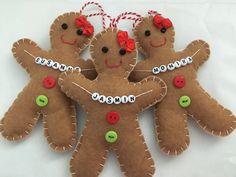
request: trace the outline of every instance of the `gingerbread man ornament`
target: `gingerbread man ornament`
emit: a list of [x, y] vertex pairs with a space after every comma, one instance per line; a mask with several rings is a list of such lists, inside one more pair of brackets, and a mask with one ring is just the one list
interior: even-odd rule
[[62, 74], [59, 79], [59, 84], [62, 90], [71, 98], [79, 103], [85, 110], [87, 114], [87, 121], [80, 140], [71, 160], [71, 171], [73, 177], [97, 177], [102, 170], [109, 150], [114, 150], [121, 165], [121, 168], [127, 177], [150, 177], [154, 172], [154, 163], [148, 150], [146, 145], [138, 123], [137, 116], [143, 110], [162, 100], [167, 91], [165, 83], [160, 79], [154, 76], [148, 77], [137, 83], [132, 83], [128, 81], [128, 77], [136, 63], [136, 53], [134, 40], [129, 38], [127, 32], [118, 30], [117, 28], [109, 28], [94, 37], [91, 43], [90, 50], [94, 63], [98, 75], [96, 79], [92, 81], [84, 77], [81, 73], [74, 71], [67, 72]]
[[183, 51], [176, 52], [173, 47], [175, 34], [172, 22], [167, 18], [162, 17], [159, 13], [154, 16], [149, 16], [143, 19], [135, 28], [135, 35], [139, 44], [140, 51], [145, 54], [146, 58], [145, 60], [138, 63], [130, 77], [131, 81], [138, 81], [150, 75], [157, 75], [167, 83], [168, 93], [164, 100], [159, 104], [156, 105], [155, 118], [156, 128], [159, 144], [163, 151], [170, 155], [176, 155], [181, 153], [188, 147], [190, 140], [187, 125], [188, 116], [192, 117], [203, 129], [211, 134], [218, 136], [225, 136], [230, 134], [236, 127], [236, 120], [234, 115], [228, 110], [220, 105], [201, 87], [196, 79], [198, 68], [209, 58], [210, 52], [209, 46], [205, 41], [199, 40], [192, 41]]
[[93, 27], [87, 20], [87, 18], [79, 13], [72, 12], [61, 15], [55, 20], [51, 27], [50, 33], [51, 41], [51, 49], [47, 51], [42, 50], [37, 44], [29, 39], [22, 39], [13, 44], [12, 52], [17, 61], [30, 75], [31, 79], [29, 83], [18, 96], [1, 121], [0, 129], [4, 137], [9, 140], [20, 140], [29, 134], [32, 130], [39, 118], [43, 117], [44, 132], [47, 140], [51, 148], [57, 151], [63, 151], [72, 148], [76, 142], [76, 114], [74, 102], [67, 98], [65, 94], [61, 92], [57, 82], [60, 73], [69, 70], [82, 70], [82, 73], [91, 79], [96, 78], [96, 73], [93, 65], [90, 60], [85, 61], [79, 58], [79, 54], [88, 44], [93, 35]]

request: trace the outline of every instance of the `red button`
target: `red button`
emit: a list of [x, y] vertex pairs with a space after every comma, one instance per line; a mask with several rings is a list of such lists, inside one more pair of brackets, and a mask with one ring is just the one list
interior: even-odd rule
[[48, 89], [50, 89], [54, 87], [55, 87], [56, 83], [56, 81], [53, 77], [49, 76], [48, 76], [44, 78], [43, 81], [43, 86]]
[[111, 111], [113, 112], [109, 112], [106, 116], [106, 118], [109, 124], [113, 124], [112, 125], [117, 123], [118, 122], [120, 118], [117, 112]]
[[183, 76], [176, 76], [173, 81], [174, 86], [178, 88], [183, 88], [185, 86], [186, 82], [185, 77]]

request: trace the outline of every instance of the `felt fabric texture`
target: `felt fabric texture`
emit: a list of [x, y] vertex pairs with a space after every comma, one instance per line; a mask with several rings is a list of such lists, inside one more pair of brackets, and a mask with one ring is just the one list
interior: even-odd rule
[[[154, 25], [152, 15], [143, 19], [135, 28], [135, 35], [141, 52], [145, 54], [145, 59], [137, 64], [129, 79], [132, 81], [138, 81], [148, 76], [153, 75], [152, 71], [153, 67], [169, 64], [192, 55], [193, 62], [187, 65], [171, 71], [162, 72], [157, 75], [166, 82], [168, 89], [168, 93], [164, 100], [159, 104], [156, 105], [155, 117], [156, 131], [159, 144], [163, 151], [170, 155], [177, 155], [183, 152], [188, 146], [190, 142], [188, 129], [187, 126], [187, 121], [188, 117], [192, 117], [202, 129], [213, 135], [220, 136], [227, 136], [236, 128], [236, 120], [234, 115], [228, 110], [222, 106], [208, 94], [204, 90], [199, 84], [196, 78], [196, 73], [199, 67], [209, 58], [210, 52], [209, 45], [205, 42], [201, 40], [196, 40], [192, 42], [182, 51], [175, 51], [173, 47], [175, 34], [173, 26], [167, 29], [165, 33], [163, 33]], [[183, 76], [186, 81], [186, 85], [182, 88], [176, 88], [173, 83], [173, 79], [177, 76]], [[189, 107], [183, 108], [179, 105], [179, 101], [180, 97], [185, 95], [191, 98], [191, 103]], [[151, 35], [147, 36], [144, 34], [148, 29]]]
[[[51, 148], [57, 151], [63, 151], [71, 149], [76, 144], [76, 114], [74, 102], [67, 98], [65, 94], [61, 92], [59, 86], [56, 84], [54, 88], [48, 89], [43, 86], [43, 79], [48, 76], [53, 77], [57, 81], [59, 74], [62, 72], [49, 67], [36, 64], [33, 56], [42, 58], [51, 59], [55, 62], [69, 66], [78, 66], [84, 69], [93, 69], [83, 72], [88, 78], [93, 79], [97, 76], [93, 65], [90, 60], [85, 61], [79, 58], [79, 54], [88, 44], [92, 36], [77, 35], [78, 28], [75, 25], [75, 19], [81, 16], [79, 13], [70, 12], [72, 13], [67, 13], [60, 16], [55, 20], [51, 27], [50, 33], [51, 41], [51, 49], [47, 51], [42, 50], [37, 44], [29, 39], [22, 39], [14, 43], [12, 50], [14, 56], [19, 64], [30, 74], [31, 80], [19, 95], [1, 121], [0, 128], [3, 137], [11, 141], [20, 140], [28, 135], [32, 130], [39, 118], [43, 119], [44, 130], [45, 136]], [[40, 95], [44, 95], [48, 97], [49, 103], [44, 107], [39, 107], [36, 103], [36, 98]], [[66, 23], [68, 28], [62, 28], [62, 24]]]
[[[58, 80], [62, 90], [69, 97], [76, 101], [83, 107], [87, 114], [87, 121], [78, 145], [72, 157], [70, 165], [70, 169], [73, 177], [97, 177], [102, 170], [108, 153], [112, 149], [116, 154], [122, 170], [127, 177], [149, 177], [153, 175], [155, 170], [154, 164], [149, 151], [145, 142], [138, 123], [137, 116], [140, 112], [161, 101], [166, 94], [167, 90], [166, 84], [159, 78], [154, 76], [148, 77], [137, 83], [132, 83], [128, 81], [129, 74], [133, 69], [136, 63], [136, 57], [137, 53], [136, 49], [123, 55], [119, 54], [121, 47], [117, 40], [117, 34], [119, 30], [115, 28], [109, 28], [94, 37], [91, 43], [90, 50], [98, 76], [95, 80], [91, 81], [78, 72], [71, 71], [61, 74]], [[95, 92], [107, 96], [111, 96], [136, 95], [136, 100], [134, 103], [108, 104], [95, 101], [91, 98], [91, 94]], [[106, 115], [112, 111], [116, 111], [120, 118], [116, 124], [112, 125], [106, 120]], [[111, 130], [117, 132], [118, 138], [116, 142], [112, 143], [108, 143], [105, 139], [105, 133]], [[104, 47], [109, 48], [106, 53], [101, 52]], [[149, 91], [149, 93], [144, 93]]]

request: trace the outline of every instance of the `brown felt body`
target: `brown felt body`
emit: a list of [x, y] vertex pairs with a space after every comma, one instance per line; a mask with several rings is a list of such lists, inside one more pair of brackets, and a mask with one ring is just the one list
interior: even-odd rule
[[[1, 121], [1, 131], [3, 136], [9, 140], [20, 140], [30, 133], [38, 120], [41, 116], [43, 119], [45, 136], [51, 148], [57, 151], [62, 151], [70, 149], [76, 144], [76, 118], [75, 103], [71, 100], [62, 92], [57, 83], [54, 88], [48, 89], [44, 88], [43, 83], [43, 79], [49, 75], [57, 80], [61, 72], [49, 67], [36, 64], [33, 56], [42, 58], [51, 59], [55, 62], [69, 66], [78, 66], [84, 69], [93, 69], [89, 71], [81, 72], [89, 78], [93, 79], [97, 76], [93, 65], [90, 60], [86, 61], [79, 58], [79, 52], [88, 44], [91, 37], [79, 36], [75, 33], [77, 29], [74, 24], [74, 20], [81, 15], [77, 13], [67, 13], [57, 18], [53, 24], [50, 32], [52, 47], [49, 51], [44, 51], [32, 41], [28, 39], [23, 39], [16, 42], [13, 46], [12, 51], [18, 63], [22, 65], [30, 75], [31, 78], [28, 84], [18, 96]], [[49, 101], [48, 106], [40, 108], [35, 101], [37, 96], [44, 95], [48, 97]], [[67, 42], [72, 41], [77, 41], [72, 45], [63, 43], [60, 36], [63, 35], [63, 40]], [[63, 23], [67, 23], [69, 27], [66, 31], [60, 27]]]
[[[209, 57], [210, 52], [209, 45], [205, 42], [201, 40], [197, 40], [188, 45], [187, 48], [182, 51], [177, 52], [173, 50], [174, 36], [174, 31], [173, 27], [167, 29], [166, 33], [161, 33], [160, 29], [159, 29], [153, 25], [153, 17], [150, 16], [146, 18], [140, 23], [137, 26], [135, 30], [135, 35], [139, 44], [140, 51], [144, 53], [146, 57], [144, 61], [139, 62], [131, 74], [130, 80], [135, 81], [139, 81], [145, 77], [153, 75], [152, 68], [157, 66], [166, 65], [180, 59], [185, 58], [188, 56], [193, 56], [193, 62], [188, 65], [172, 71], [168, 71], [157, 75], [166, 82], [168, 89], [168, 94], [162, 102], [156, 105], [155, 117], [157, 136], [161, 149], [168, 154], [175, 155], [182, 153], [188, 146], [190, 141], [189, 138], [189, 134], [187, 126], [187, 120], [188, 116], [193, 117], [201, 127], [208, 132], [214, 135], [221, 136], [225, 136], [231, 133], [236, 128], [236, 120], [234, 115], [228, 110], [220, 105], [208, 94], [201, 87], [196, 79], [196, 73], [200, 65], [204, 63]], [[173, 84], [173, 79], [177, 76], [184, 76], [186, 80], [186, 85], [182, 88], [176, 88]], [[179, 98], [184, 95], [191, 97], [191, 103], [189, 107], [185, 108], [180, 107], [179, 102]], [[147, 37], [144, 34], [146, 30], [151, 30], [151, 35]], [[139, 70], [150, 70], [148, 71], [137, 71]], [[160, 46], [158, 47], [151, 47], [153, 46]]]
[[[166, 93], [167, 89], [165, 83], [159, 78], [152, 76], [145, 79], [138, 83], [132, 83], [128, 81], [129, 72], [131, 72], [136, 62], [136, 50], [123, 56], [119, 54], [120, 47], [116, 39], [117, 29], [110, 28], [95, 36], [91, 44], [90, 50], [99, 76], [93, 82], [77, 72], [68, 72], [59, 78], [59, 84], [62, 90], [71, 98], [79, 103], [85, 110], [87, 114], [87, 121], [80, 140], [71, 160], [71, 172], [73, 177], [97, 177], [102, 170], [108, 153], [111, 150], [115, 151], [122, 170], [127, 177], [149, 177], [153, 175], [155, 170], [154, 163], [148, 150], [139, 126], [137, 118], [138, 113], [145, 109], [162, 100]], [[91, 95], [84, 90], [85, 89], [92, 93], [97, 92], [106, 96], [138, 95], [151, 90], [148, 94], [137, 97], [135, 103], [119, 104], [103, 104], [96, 101], [92, 100]], [[106, 120], [106, 114], [112, 111], [118, 112], [120, 119], [115, 125], [110, 125]], [[118, 140], [114, 143], [109, 143], [105, 141], [105, 133], [110, 130], [116, 131], [118, 135]], [[105, 63], [106, 58], [110, 64], [116, 64], [122, 61], [121, 67], [113, 68], [108, 68]], [[109, 52], [105, 54], [101, 51], [103, 46], [108, 47]]]

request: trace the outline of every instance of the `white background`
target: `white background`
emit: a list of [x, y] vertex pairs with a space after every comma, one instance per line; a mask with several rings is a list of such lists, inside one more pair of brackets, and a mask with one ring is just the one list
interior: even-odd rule
[[[176, 50], [182, 49], [191, 41], [200, 38], [206, 40], [210, 45], [212, 54], [209, 61], [198, 71], [198, 79], [204, 88], [223, 105], [231, 109], [236, 115], [236, 1], [218, 0], [219, 1], [203, 0], [128, 0], [104, 0], [100, 2], [108, 13], [115, 16], [124, 11], [136, 11], [146, 16], [148, 9], [158, 10], [165, 16], [170, 18], [174, 23], [176, 32], [176, 41], [175, 46]], [[48, 49], [50, 45], [49, 40], [49, 28], [54, 19], [59, 15], [65, 12], [79, 10], [84, 1], [80, 0], [42, 0], [38, 1], [34, 0], [0, 0], [0, 102], [0, 118], [6, 112], [18, 94], [30, 79], [27, 73], [17, 64], [12, 55], [11, 50], [13, 42], [21, 38], [26, 37], [30, 38], [37, 42], [42, 48]], [[141, 115], [140, 122], [145, 138], [155, 162], [157, 169], [154, 177], [236, 177], [236, 132], [232, 133], [229, 137], [223, 138], [212, 137], [198, 128], [194, 121], [189, 120], [189, 125], [191, 141], [190, 147], [181, 156], [175, 157], [169, 157], [161, 152], [155, 141], [154, 123], [150, 109]], [[69, 160], [71, 156], [71, 152], [62, 154], [58, 154], [49, 149], [43, 134], [42, 124], [40, 122], [32, 133], [26, 140], [16, 143], [8, 142], [0, 136], [0, 177], [70, 177]], [[119, 169], [119, 165], [113, 153], [111, 153], [107, 161], [104, 169], [100, 176], [103, 177], [122, 177], [123, 175]], [[100, 17], [91, 19], [96, 28], [97, 32], [101, 30]], [[84, 115], [79, 121], [80, 133], [84, 123]], [[125, 23], [123, 22], [121, 26], [127, 25], [125, 29], [130, 30], [131, 28], [130, 22]], [[79, 111], [80, 115], [84, 112]]]

